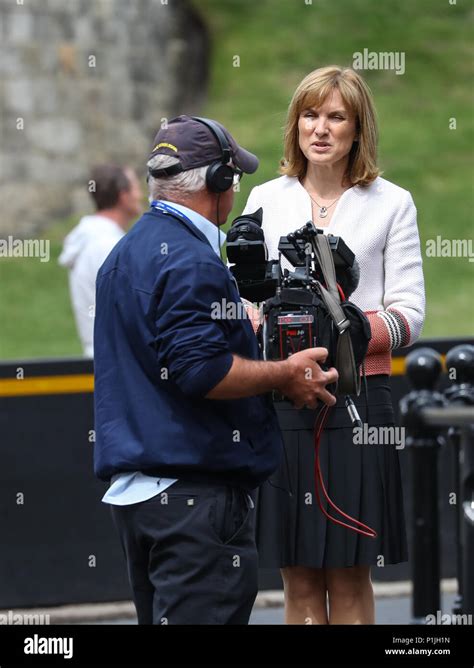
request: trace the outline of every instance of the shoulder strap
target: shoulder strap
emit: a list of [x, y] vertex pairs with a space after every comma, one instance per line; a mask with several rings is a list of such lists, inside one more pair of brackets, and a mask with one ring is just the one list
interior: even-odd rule
[[329, 241], [326, 235], [318, 233], [314, 239], [313, 247], [324, 277], [327, 288], [330, 293], [338, 304], [340, 303], [340, 298], [336, 283], [336, 277], [335, 268]]
[[339, 394], [360, 394], [360, 376], [355, 361], [350, 333], [350, 322], [346, 316], [341, 304], [340, 294], [337, 288], [334, 263], [328, 239], [324, 234], [317, 234], [313, 246], [325, 280], [327, 288], [318, 283], [322, 300], [325, 304], [339, 332], [335, 364], [339, 374], [337, 389]]

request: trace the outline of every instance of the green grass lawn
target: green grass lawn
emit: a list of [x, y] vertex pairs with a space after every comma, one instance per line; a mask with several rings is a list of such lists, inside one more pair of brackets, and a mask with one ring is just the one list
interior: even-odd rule
[[71, 218], [51, 226], [39, 237], [50, 240], [50, 261], [42, 263], [37, 258], [24, 258], [0, 259], [0, 359], [20, 359], [36, 357], [59, 357], [81, 355], [82, 349], [77, 334], [69, 296], [67, 272], [56, 263], [62, 247], [63, 238], [78, 220]]
[[[406, 72], [401, 77], [390, 71], [363, 71], [374, 94], [380, 123], [380, 162], [384, 177], [411, 191], [416, 203], [423, 249], [427, 239], [439, 236], [456, 239], [473, 237], [473, 74], [472, 3], [462, 0], [451, 6], [447, 0], [316, 0], [309, 6], [302, 0], [193, 0], [210, 28], [213, 46], [211, 79], [208, 101], [200, 113], [221, 120], [243, 145], [257, 154], [262, 164], [256, 174], [243, 179], [232, 216], [240, 214], [252, 186], [275, 177], [282, 154], [282, 134], [288, 103], [297, 84], [311, 69], [330, 64], [351, 65], [354, 51], [404, 51]], [[37, 260], [0, 259], [0, 359], [73, 355], [80, 352], [68, 296], [67, 273], [56, 264], [63, 237], [76, 221], [70, 220], [52, 225], [42, 236], [51, 240], [51, 262], [42, 264]], [[427, 296], [427, 317], [423, 336], [462, 336], [474, 334], [472, 298], [474, 264], [465, 259], [425, 258], [424, 266]], [[449, 130], [449, 119], [456, 118], [457, 129]], [[233, 67], [234, 57], [240, 56], [240, 67]]]
[[[243, 180], [241, 192], [236, 199], [235, 214], [241, 211], [252, 186], [277, 176], [278, 163], [282, 155], [282, 131], [290, 98], [299, 81], [312, 69], [329, 64], [351, 65], [354, 51], [405, 51], [405, 75], [384, 71], [362, 72], [374, 93], [380, 125], [380, 164], [386, 178], [411, 191], [417, 206], [422, 249], [427, 240], [440, 235], [447, 238], [473, 238], [473, 189], [473, 73], [472, 4], [460, 1], [454, 6], [443, 0], [316, 0], [308, 7], [303, 0], [194, 0], [210, 25], [213, 40], [212, 85], [205, 113], [220, 120], [229, 127], [241, 143], [258, 154], [262, 164], [257, 173]], [[474, 334], [472, 299], [474, 264], [459, 258], [424, 258], [427, 300], [427, 315], [423, 336], [460, 336]], [[457, 130], [449, 130], [449, 119], [455, 117]], [[233, 58], [240, 55], [240, 68], [233, 67]]]

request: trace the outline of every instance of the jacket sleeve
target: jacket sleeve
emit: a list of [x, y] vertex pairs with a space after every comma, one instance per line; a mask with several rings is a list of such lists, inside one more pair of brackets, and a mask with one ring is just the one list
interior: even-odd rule
[[233, 363], [233, 356], [229, 347], [226, 319], [222, 319], [222, 300], [231, 300], [230, 279], [224, 266], [221, 268], [211, 263], [196, 262], [170, 271], [157, 295], [157, 305], [154, 319], [156, 328], [155, 344], [160, 365], [168, 369], [169, 376], [186, 396], [203, 397], [227, 375]]
[[393, 220], [388, 233], [384, 253], [384, 310], [366, 312], [372, 331], [372, 339], [369, 345], [368, 354], [387, 351], [409, 345], [416, 341], [420, 335], [425, 317], [425, 300], [424, 281], [416, 209], [411, 194], [407, 192]]

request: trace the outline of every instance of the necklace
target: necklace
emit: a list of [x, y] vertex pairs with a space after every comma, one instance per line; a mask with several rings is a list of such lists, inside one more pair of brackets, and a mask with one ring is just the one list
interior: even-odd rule
[[307, 190], [310, 199], [319, 207], [319, 217], [324, 219], [327, 215], [328, 209], [330, 208], [339, 200], [343, 193], [338, 197], [330, 204], [327, 206], [323, 206], [318, 203], [310, 194]]

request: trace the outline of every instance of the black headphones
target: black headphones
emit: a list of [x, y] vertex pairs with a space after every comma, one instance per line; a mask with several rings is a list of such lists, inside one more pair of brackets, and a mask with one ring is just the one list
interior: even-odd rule
[[[222, 193], [228, 190], [232, 187], [234, 180], [234, 175], [239, 172], [228, 164], [232, 157], [232, 149], [226, 136], [219, 126], [210, 119], [192, 116], [192, 119], [203, 124], [213, 133], [219, 144], [222, 156], [219, 160], [214, 160], [208, 167], [206, 174], [206, 184], [209, 190], [215, 193]], [[150, 169], [147, 176], [147, 182], [150, 176], [157, 178], [172, 176], [181, 173], [183, 170], [181, 164], [177, 164], [166, 168]]]
[[227, 164], [231, 160], [232, 154], [231, 147], [226, 136], [219, 126], [210, 119], [192, 116], [193, 120], [200, 122], [209, 128], [219, 143], [222, 155], [220, 160], [213, 161], [208, 167], [206, 174], [206, 186], [213, 192], [218, 193], [222, 193], [228, 190], [232, 187], [234, 178], [235, 170]]

